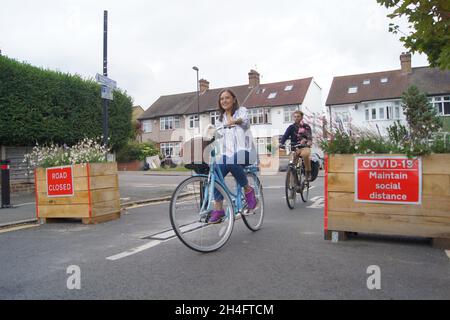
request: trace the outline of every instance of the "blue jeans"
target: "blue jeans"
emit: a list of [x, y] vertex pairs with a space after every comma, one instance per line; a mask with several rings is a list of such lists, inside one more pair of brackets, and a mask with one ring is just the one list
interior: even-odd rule
[[[249, 152], [246, 151], [244, 156], [245, 158], [245, 163], [239, 165], [237, 159], [237, 154], [234, 154], [234, 157], [230, 158], [224, 155], [222, 158], [222, 163], [218, 164], [217, 165], [223, 176], [225, 178], [226, 175], [231, 172], [231, 173], [237, 182], [238, 186], [242, 188], [248, 184], [248, 180], [245, 173], [244, 168], [250, 164], [249, 159]], [[216, 189], [214, 189], [214, 197], [215, 201], [222, 201], [223, 197], [221, 193]]]

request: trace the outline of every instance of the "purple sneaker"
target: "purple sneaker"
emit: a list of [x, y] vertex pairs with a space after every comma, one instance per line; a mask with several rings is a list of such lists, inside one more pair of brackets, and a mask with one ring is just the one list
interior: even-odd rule
[[225, 211], [223, 210], [213, 210], [210, 217], [208, 221], [208, 223], [213, 224], [221, 222], [222, 219], [225, 215]]
[[257, 204], [257, 200], [255, 194], [254, 189], [250, 187], [251, 189], [251, 191], [245, 193], [246, 202], [247, 202], [248, 209], [252, 210], [256, 208]]

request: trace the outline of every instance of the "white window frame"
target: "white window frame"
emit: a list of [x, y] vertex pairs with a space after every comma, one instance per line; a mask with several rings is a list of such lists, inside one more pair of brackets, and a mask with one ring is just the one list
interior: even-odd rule
[[365, 119], [366, 121], [370, 121], [370, 108], [366, 108], [365, 111]]
[[[431, 104], [432, 104], [436, 111], [439, 116], [450, 116], [450, 95], [446, 95], [444, 96], [437, 96], [429, 98]], [[448, 104], [449, 105], [447, 114], [445, 111], [446, 104]]]
[[160, 143], [160, 151], [163, 156], [166, 157], [167, 157], [169, 154], [171, 158], [175, 158], [180, 156], [181, 144], [178, 142], [162, 142], [164, 143]]
[[267, 146], [272, 144], [272, 138], [270, 137], [258, 137], [260, 138], [256, 138], [256, 146], [258, 154], [263, 154], [267, 155], [272, 153], [267, 149]]
[[270, 109], [268, 108], [253, 108], [248, 110], [248, 113], [250, 124], [254, 125], [269, 124], [271, 123], [270, 114]]
[[[180, 117], [178, 116], [169, 116], [167, 117], [161, 117], [160, 120], [160, 131], [172, 130], [175, 129], [180, 128]], [[167, 127], [166, 129], [166, 125], [167, 123]]]
[[363, 85], [370, 85], [371, 82], [370, 79], [367, 79], [363, 80]]
[[216, 125], [219, 120], [220, 114], [218, 111], [212, 111], [214, 112], [210, 112], [210, 122], [212, 125]]
[[388, 77], [384, 77], [380, 79], [380, 82], [383, 83], [388, 83], [389, 81]]
[[152, 131], [152, 124], [153, 120], [143, 120], [142, 123], [142, 127], [143, 133], [151, 133]]
[[268, 99], [275, 99], [277, 95], [277, 92], [273, 92], [268, 95]]
[[189, 115], [189, 120], [188, 118], [189, 124], [189, 129], [199, 128], [199, 115]]
[[293, 89], [293, 85], [286, 85], [284, 91], [292, 91]]
[[358, 86], [352, 86], [348, 88], [348, 93], [351, 94], [356, 94], [358, 91]]
[[293, 118], [293, 113], [298, 110], [299, 110], [298, 106], [285, 106], [283, 109], [283, 122], [286, 123], [290, 123], [294, 121]]

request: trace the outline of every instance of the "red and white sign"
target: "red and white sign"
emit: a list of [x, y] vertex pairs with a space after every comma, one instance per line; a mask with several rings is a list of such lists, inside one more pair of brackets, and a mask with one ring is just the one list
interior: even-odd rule
[[422, 188], [422, 167], [421, 158], [415, 158], [411, 159], [403, 156], [355, 156], [355, 202], [362, 202], [386, 203], [407, 204], [421, 204]]
[[63, 167], [54, 167], [46, 169], [47, 185], [47, 197], [57, 197], [72, 196], [74, 195], [73, 172], [73, 166], [65, 166]]

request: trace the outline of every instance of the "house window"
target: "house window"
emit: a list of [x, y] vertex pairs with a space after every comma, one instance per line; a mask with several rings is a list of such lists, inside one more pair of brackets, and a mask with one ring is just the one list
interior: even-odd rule
[[364, 86], [365, 85], [369, 85], [370, 83], [370, 79], [367, 79], [363, 81]]
[[256, 143], [258, 154], [270, 154], [272, 145], [271, 144], [271, 138], [269, 137], [261, 137], [263, 138], [258, 138], [256, 139]]
[[276, 97], [277, 93], [278, 92], [273, 92], [269, 94], [268, 99], [274, 99]]
[[400, 108], [399, 106], [395, 106], [395, 119], [400, 119]]
[[371, 118], [372, 120], [376, 120], [376, 110], [377, 109], [373, 108], [371, 110], [372, 117]]
[[143, 132], [146, 133], [151, 133], [152, 131], [152, 120], [144, 120], [142, 123]]
[[365, 120], [368, 121], [369, 121], [370, 111], [369, 109], [365, 109]]
[[381, 83], [387, 83], [388, 82], [388, 78], [386, 77], [382, 78], [380, 80]]
[[166, 157], [179, 157], [180, 155], [180, 143], [178, 142], [168, 142], [164, 143], [161, 143], [160, 146], [160, 150], [163, 156]]
[[189, 118], [189, 128], [191, 129], [200, 127], [199, 126], [199, 116], [197, 115], [190, 115]]
[[287, 85], [284, 90], [285, 91], [291, 91], [293, 89], [293, 85]]
[[180, 128], [180, 117], [178, 116], [171, 116], [169, 117], [161, 117], [160, 120], [160, 129], [161, 131], [166, 130], [171, 130], [173, 129]]
[[391, 106], [387, 106], [386, 109], [386, 119], [391, 120], [389, 119], [393, 119], [393, 107]]
[[378, 117], [381, 121], [382, 120], [384, 119], [384, 108], [379, 108], [379, 112]]
[[297, 106], [286, 106], [288, 107], [284, 107], [283, 111], [284, 115], [284, 122], [286, 123], [293, 122], [293, 112], [299, 109], [298, 108]]
[[450, 96], [442, 96], [440, 97], [434, 97], [430, 99], [430, 101], [438, 114], [442, 116], [446, 116], [450, 115]]
[[250, 123], [253, 124], [266, 124], [270, 123], [270, 109], [266, 108], [255, 108], [249, 110], [249, 115]]
[[210, 122], [212, 125], [216, 125], [216, 124], [219, 120], [219, 112], [217, 111], [213, 111], [215, 112], [210, 112]]
[[348, 89], [348, 93], [351, 94], [357, 93], [358, 91], [358, 87], [356, 86], [352, 86], [354, 87], [349, 87]]

